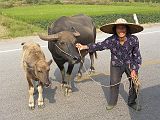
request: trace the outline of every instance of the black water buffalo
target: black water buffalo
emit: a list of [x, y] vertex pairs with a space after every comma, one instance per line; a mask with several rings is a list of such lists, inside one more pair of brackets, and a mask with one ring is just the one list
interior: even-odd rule
[[[69, 92], [71, 92], [71, 73], [75, 64], [80, 62], [81, 61], [84, 61], [85, 54], [86, 56], [88, 52], [89, 51], [83, 50], [81, 51], [82, 57], [82, 59], [76, 47], [75, 46], [76, 43], [80, 43], [86, 45], [84, 44], [94, 43], [96, 38], [96, 28], [91, 18], [85, 15], [81, 14], [80, 15], [70, 16], [72, 17], [67, 17], [65, 16], [61, 17], [53, 23], [51, 23], [48, 27], [48, 35], [44, 36], [45, 35], [39, 35], [39, 37], [43, 40], [48, 41], [48, 47], [51, 53], [53, 58], [60, 70], [62, 75], [62, 86], [66, 85], [67, 86], [68, 86], [66, 90]], [[90, 70], [93, 71], [95, 70], [93, 65], [94, 63], [94, 53], [89, 53], [91, 61], [91, 63]], [[80, 64], [78, 75], [80, 76], [82, 75], [82, 71], [81, 71], [83, 64], [82, 62]], [[67, 72], [65, 72], [64, 65], [67, 61], [69, 63]], [[67, 73], [66, 77], [67, 81], [66, 83], [65, 80], [65, 73]], [[96, 57], [96, 52], [95, 55]]]

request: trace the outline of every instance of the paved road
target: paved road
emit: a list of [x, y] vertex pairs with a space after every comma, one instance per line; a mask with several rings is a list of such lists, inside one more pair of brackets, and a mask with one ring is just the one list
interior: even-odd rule
[[[142, 88], [141, 93], [140, 100], [143, 110], [139, 112], [137, 112], [129, 108], [126, 104], [127, 100], [128, 88], [128, 83], [120, 86], [120, 93], [118, 103], [116, 107], [111, 111], [106, 111], [105, 107], [107, 104], [108, 89], [103, 87], [99, 86], [92, 81], [86, 78], [81, 82], [78, 83], [76, 82], [73, 83], [74, 91], [71, 96], [65, 97], [60, 89], [59, 84], [61, 77], [58, 68], [53, 61], [51, 68], [50, 75], [52, 82], [52, 87], [44, 90], [45, 104], [45, 108], [41, 109], [37, 108], [37, 95], [35, 95], [36, 102], [36, 106], [35, 110], [28, 110], [28, 88], [26, 79], [24, 77], [23, 71], [20, 64], [21, 52], [21, 48], [20, 43], [26, 41], [35, 41], [41, 44], [46, 55], [48, 60], [51, 59], [51, 55], [46, 47], [47, 43], [40, 40], [36, 37], [31, 37], [17, 38], [11, 41], [1, 41], [0, 44], [0, 104], [0, 120], [62, 120], [131, 120], [156, 120], [160, 119], [159, 113], [160, 113], [160, 59], [160, 26], [155, 26], [144, 29], [146, 30], [141, 33], [136, 35], [139, 37], [140, 43], [140, 47], [143, 59], [143, 66], [140, 70], [140, 77], [142, 84]], [[98, 52], [98, 58], [95, 62], [95, 66], [97, 73], [93, 78], [103, 84], [107, 85], [109, 82], [109, 67], [110, 55], [109, 51]], [[101, 41], [105, 39], [108, 35], [102, 33], [98, 33], [97, 41]], [[87, 55], [85, 62], [85, 66], [89, 67], [89, 60]], [[77, 71], [77, 64], [73, 72], [73, 78]], [[127, 78], [124, 74], [123, 79]]]

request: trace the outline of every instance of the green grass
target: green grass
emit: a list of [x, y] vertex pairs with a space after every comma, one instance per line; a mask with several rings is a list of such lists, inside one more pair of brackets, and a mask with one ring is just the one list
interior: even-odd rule
[[[6, 17], [0, 15], [0, 25], [4, 27], [8, 30], [7, 33], [3, 34], [5, 35], [0, 35], [0, 38], [9, 38], [21, 36], [34, 35], [38, 32], [40, 32], [44, 31], [43, 29], [33, 25], [28, 24], [24, 22], [18, 21], [14, 19]], [[0, 29], [2, 29], [1, 27]]]
[[3, 9], [2, 11], [2, 15], [10, 17], [14, 19], [26, 22], [30, 24], [36, 25], [43, 28], [46, 28], [46, 23], [53, 21], [61, 16], [68, 16], [82, 13], [91, 16], [102, 16], [114, 14], [131, 14], [135, 13], [140, 14], [149, 14], [156, 13], [160, 12], [160, 6], [156, 6], [152, 7], [146, 4], [139, 3], [138, 5], [134, 5], [130, 6], [126, 5], [122, 6], [104, 5], [38, 5], [34, 6], [16, 7], [8, 9]]
[[96, 16], [110, 14], [126, 14], [139, 13], [144, 14], [156, 12], [160, 12], [160, 6], [155, 6], [153, 7], [146, 4], [138, 4], [130, 6], [123, 5], [125, 6], [107, 5], [40, 5], [32, 6], [20, 7], [16, 7], [8, 9], [4, 9], [2, 10], [3, 14], [4, 15], [21, 20], [29, 22], [35, 21], [39, 21], [41, 19], [47, 19], [45, 20], [55, 19], [61, 16], [66, 15], [72, 15], [82, 13], [92, 16]]
[[[155, 4], [135, 3], [131, 4], [131, 3], [114, 3], [110, 5], [39, 5], [15, 7], [7, 9], [0, 9], [1, 14], [10, 18], [12, 18], [12, 20], [16, 20], [17, 22], [13, 22], [18, 25], [18, 20], [19, 21], [24, 24], [34, 26], [36, 29], [36, 31], [44, 29], [45, 30], [47, 29], [47, 25], [51, 22], [62, 16], [69, 16], [82, 13], [88, 15], [92, 17], [96, 23], [97, 27], [107, 22], [114, 22], [115, 19], [120, 17], [124, 17], [125, 18], [129, 21], [134, 22], [133, 19], [132, 14], [134, 13], [138, 14], [138, 18], [140, 18], [140, 23], [156, 22], [160, 22], [160, 4]], [[30, 29], [24, 28], [26, 32]], [[22, 30], [22, 27], [17, 29]], [[30, 33], [34, 31], [34, 30], [30, 32], [28, 33]], [[25, 34], [25, 32], [23, 35], [19, 34], [22, 36]], [[16, 35], [17, 36], [18, 32]]]

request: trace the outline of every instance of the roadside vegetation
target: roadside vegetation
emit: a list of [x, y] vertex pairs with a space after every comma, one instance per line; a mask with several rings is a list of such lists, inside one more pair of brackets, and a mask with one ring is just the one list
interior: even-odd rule
[[[145, 23], [156, 23], [160, 22], [160, 4], [158, 3], [146, 3], [132, 2], [134, 3], [126, 2], [119, 2], [109, 3], [104, 5], [100, 5], [94, 4], [95, 5], [77, 4], [65, 4], [61, 1], [57, 2], [55, 1], [50, 3], [55, 3], [53, 4], [48, 5], [45, 1], [42, 5], [42, 2], [38, 4], [29, 4], [17, 6], [6, 8], [0, 8], [0, 32], [2, 28], [6, 30], [2, 30], [4, 31], [8, 31], [3, 35], [0, 34], [0, 38], [15, 37], [19, 36], [34, 35], [38, 32], [46, 32], [48, 24], [54, 21], [58, 18], [62, 16], [71, 16], [77, 14], [85, 14], [91, 16], [96, 24], [97, 28], [98, 28], [102, 25], [107, 23], [114, 22], [117, 18], [121, 17], [126, 19], [130, 22], [134, 22], [133, 17], [133, 13], [136, 13], [138, 17], [140, 23], [144, 24]], [[77, 1], [78, 4], [78, 0], [74, 0]], [[54, 4], [56, 3], [60, 3], [58, 4]], [[102, 3], [103, 0], [101, 0]]]
[[0, 15], [0, 38], [10, 38], [22, 36], [32, 35], [36, 35], [37, 32], [44, 32], [44, 29], [41, 28], [34, 25], [29, 24], [25, 22], [16, 20], [11, 18]]

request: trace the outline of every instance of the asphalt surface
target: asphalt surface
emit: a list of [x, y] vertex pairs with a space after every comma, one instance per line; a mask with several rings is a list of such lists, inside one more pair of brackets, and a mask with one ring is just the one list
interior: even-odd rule
[[[140, 43], [140, 47], [143, 60], [143, 65], [140, 70], [139, 74], [142, 85], [140, 96], [139, 98], [142, 109], [139, 113], [131, 109], [126, 105], [128, 92], [128, 82], [120, 85], [120, 92], [117, 106], [111, 111], [106, 111], [105, 106], [106, 108], [108, 97], [109, 92], [108, 88], [101, 87], [92, 81], [88, 79], [86, 72], [81, 82], [73, 82], [73, 88], [74, 92], [69, 96], [64, 96], [63, 92], [60, 88], [60, 83], [61, 77], [60, 72], [55, 63], [53, 62], [51, 66], [50, 77], [52, 84], [51, 88], [44, 89], [43, 93], [44, 97], [45, 106], [42, 110], [37, 107], [37, 95], [35, 95], [35, 104], [36, 106], [34, 110], [29, 110], [28, 105], [28, 84], [26, 79], [25, 79], [23, 70], [21, 66], [21, 52], [22, 47], [20, 44], [25, 41], [33, 41], [38, 42], [42, 46], [46, 56], [48, 60], [51, 59], [51, 55], [47, 48], [47, 42], [42, 41], [36, 36], [17, 38], [13, 40], [2, 40], [0, 43], [0, 120], [145, 120], [159, 120], [160, 118], [160, 55], [160, 26], [153, 26], [146, 28], [141, 34], [136, 34], [139, 38]], [[106, 85], [109, 83], [109, 70], [110, 52], [105, 50], [105, 51], [98, 52], [98, 58], [95, 61], [96, 74], [92, 77], [101, 84]], [[99, 32], [97, 35], [97, 42], [105, 39], [109, 35]], [[90, 62], [88, 55], [85, 60], [85, 66], [89, 67]], [[73, 79], [74, 79], [79, 65], [76, 65], [73, 74]], [[122, 82], [127, 76], [124, 74]]]

